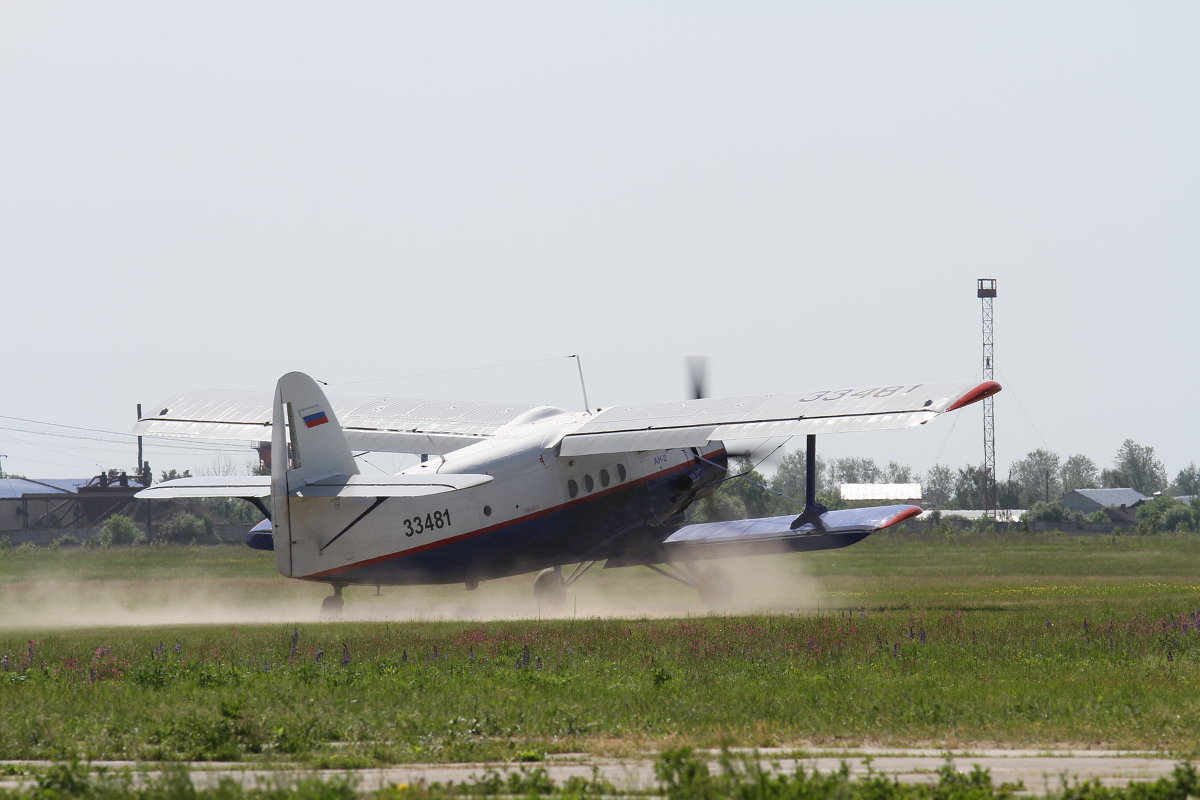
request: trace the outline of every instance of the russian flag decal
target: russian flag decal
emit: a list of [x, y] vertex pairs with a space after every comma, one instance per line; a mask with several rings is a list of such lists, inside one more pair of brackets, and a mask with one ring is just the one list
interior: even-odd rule
[[330, 422], [326, 412], [319, 406], [315, 405], [303, 409], [299, 412], [307, 428], [312, 428]]

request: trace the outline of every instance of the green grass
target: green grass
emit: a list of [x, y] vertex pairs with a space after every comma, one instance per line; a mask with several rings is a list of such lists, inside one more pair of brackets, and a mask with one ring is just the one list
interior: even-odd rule
[[858, 546], [822, 554], [811, 562], [811, 571], [824, 585], [828, 602], [841, 606], [864, 605], [961, 610], [990, 610], [1041, 609], [1050, 614], [1124, 613], [1134, 609], [1153, 614], [1200, 608], [1200, 534], [1164, 534], [1149, 536], [1112, 536], [1048, 534], [990, 534], [927, 536], [902, 533], [877, 535]]
[[271, 554], [234, 546], [206, 547], [166, 546], [143, 546], [121, 548], [64, 548], [56, 550], [15, 547], [3, 553], [0, 575], [5, 583], [26, 580], [63, 580], [124, 581], [133, 576], [146, 580], [175, 580], [181, 578], [222, 578], [229, 579], [270, 577], [275, 571]]
[[[687, 590], [641, 570], [619, 570], [590, 575], [578, 586], [587, 599], [624, 598], [623, 617], [553, 619], [317, 622], [118, 627], [24, 626], [7, 599], [0, 635], [0, 758], [265, 761], [335, 766], [492, 759], [535, 761], [553, 753], [640, 754], [666, 747], [884, 745], [1101, 746], [1195, 754], [1200, 728], [1200, 537], [1185, 534], [1133, 538], [989, 535], [946, 538], [890, 533], [845, 550], [750, 564], [758, 573], [774, 575], [766, 604], [783, 612], [638, 618], [636, 608], [683, 604]], [[47, 587], [65, 585], [96, 596], [111, 589], [162, 599], [176, 588], [212, 582], [230, 605], [284, 595], [315, 604], [326, 590], [275, 577], [269, 556], [239, 549], [182, 547], [125, 551], [9, 552], [0, 563], [0, 597], [51, 596]], [[461, 588], [398, 590], [385, 595], [391, 611], [471, 596], [475, 612], [495, 602], [535, 612], [525, 579], [486, 585], [468, 596]], [[368, 589], [350, 589], [347, 606], [379, 604]]]

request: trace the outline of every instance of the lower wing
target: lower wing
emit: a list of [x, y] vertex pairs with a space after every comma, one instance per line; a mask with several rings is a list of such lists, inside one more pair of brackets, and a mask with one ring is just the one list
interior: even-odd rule
[[851, 545], [874, 533], [918, 516], [921, 512], [920, 507], [909, 505], [892, 505], [874, 507], [828, 511], [819, 516], [822, 530], [810, 523], [793, 530], [789, 527], [796, 518], [795, 514], [775, 517], [691, 524], [682, 527], [666, 538], [660, 547], [668, 561], [831, 549]]

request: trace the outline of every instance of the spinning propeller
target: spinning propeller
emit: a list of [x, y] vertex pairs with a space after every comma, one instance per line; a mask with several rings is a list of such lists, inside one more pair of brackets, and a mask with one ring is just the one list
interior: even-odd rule
[[[805, 507], [802, 513], [793, 520], [790, 527], [795, 530], [805, 525], [810, 525], [817, 531], [826, 530], [820, 516], [829, 510], [816, 500], [815, 476], [816, 472], [815, 435], [807, 435], [806, 440], [806, 455], [807, 473]], [[686, 361], [687, 374], [690, 382], [692, 399], [699, 400], [707, 397], [707, 356], [687, 356]], [[727, 443], [726, 452], [730, 458], [744, 458], [753, 461], [755, 457], [754, 449], [730, 447]]]
[[[708, 357], [695, 355], [685, 357], [686, 372], [690, 388], [690, 398], [696, 400], [707, 398], [708, 368]], [[726, 452], [730, 458], [745, 458], [754, 460], [754, 449], [747, 447], [730, 447], [727, 443]]]
[[698, 400], [707, 397], [706, 387], [707, 379], [707, 357], [701, 356], [687, 356], [686, 365], [691, 387], [691, 398]]

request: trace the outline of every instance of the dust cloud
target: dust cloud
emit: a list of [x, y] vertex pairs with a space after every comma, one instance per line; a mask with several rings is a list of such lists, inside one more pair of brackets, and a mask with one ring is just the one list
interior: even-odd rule
[[[485, 582], [472, 592], [460, 585], [416, 587], [349, 586], [344, 590], [344, 610], [338, 619], [348, 621], [482, 621], [504, 619], [593, 618], [648, 618], [755, 613], [806, 613], [818, 609], [823, 595], [815, 579], [806, 573], [802, 557], [787, 555], [698, 562], [702, 570], [716, 565], [727, 577], [729, 592], [725, 599], [706, 603], [689, 587], [640, 567], [605, 570], [596, 566], [566, 590], [566, 602], [557, 607], [542, 607], [533, 599], [533, 574]], [[330, 593], [329, 585], [292, 580], [275, 575], [259, 578], [206, 578], [131, 580], [84, 580], [24, 578], [21, 582], [0, 583], [0, 629], [313, 622], [330, 618], [321, 614], [321, 600]]]

